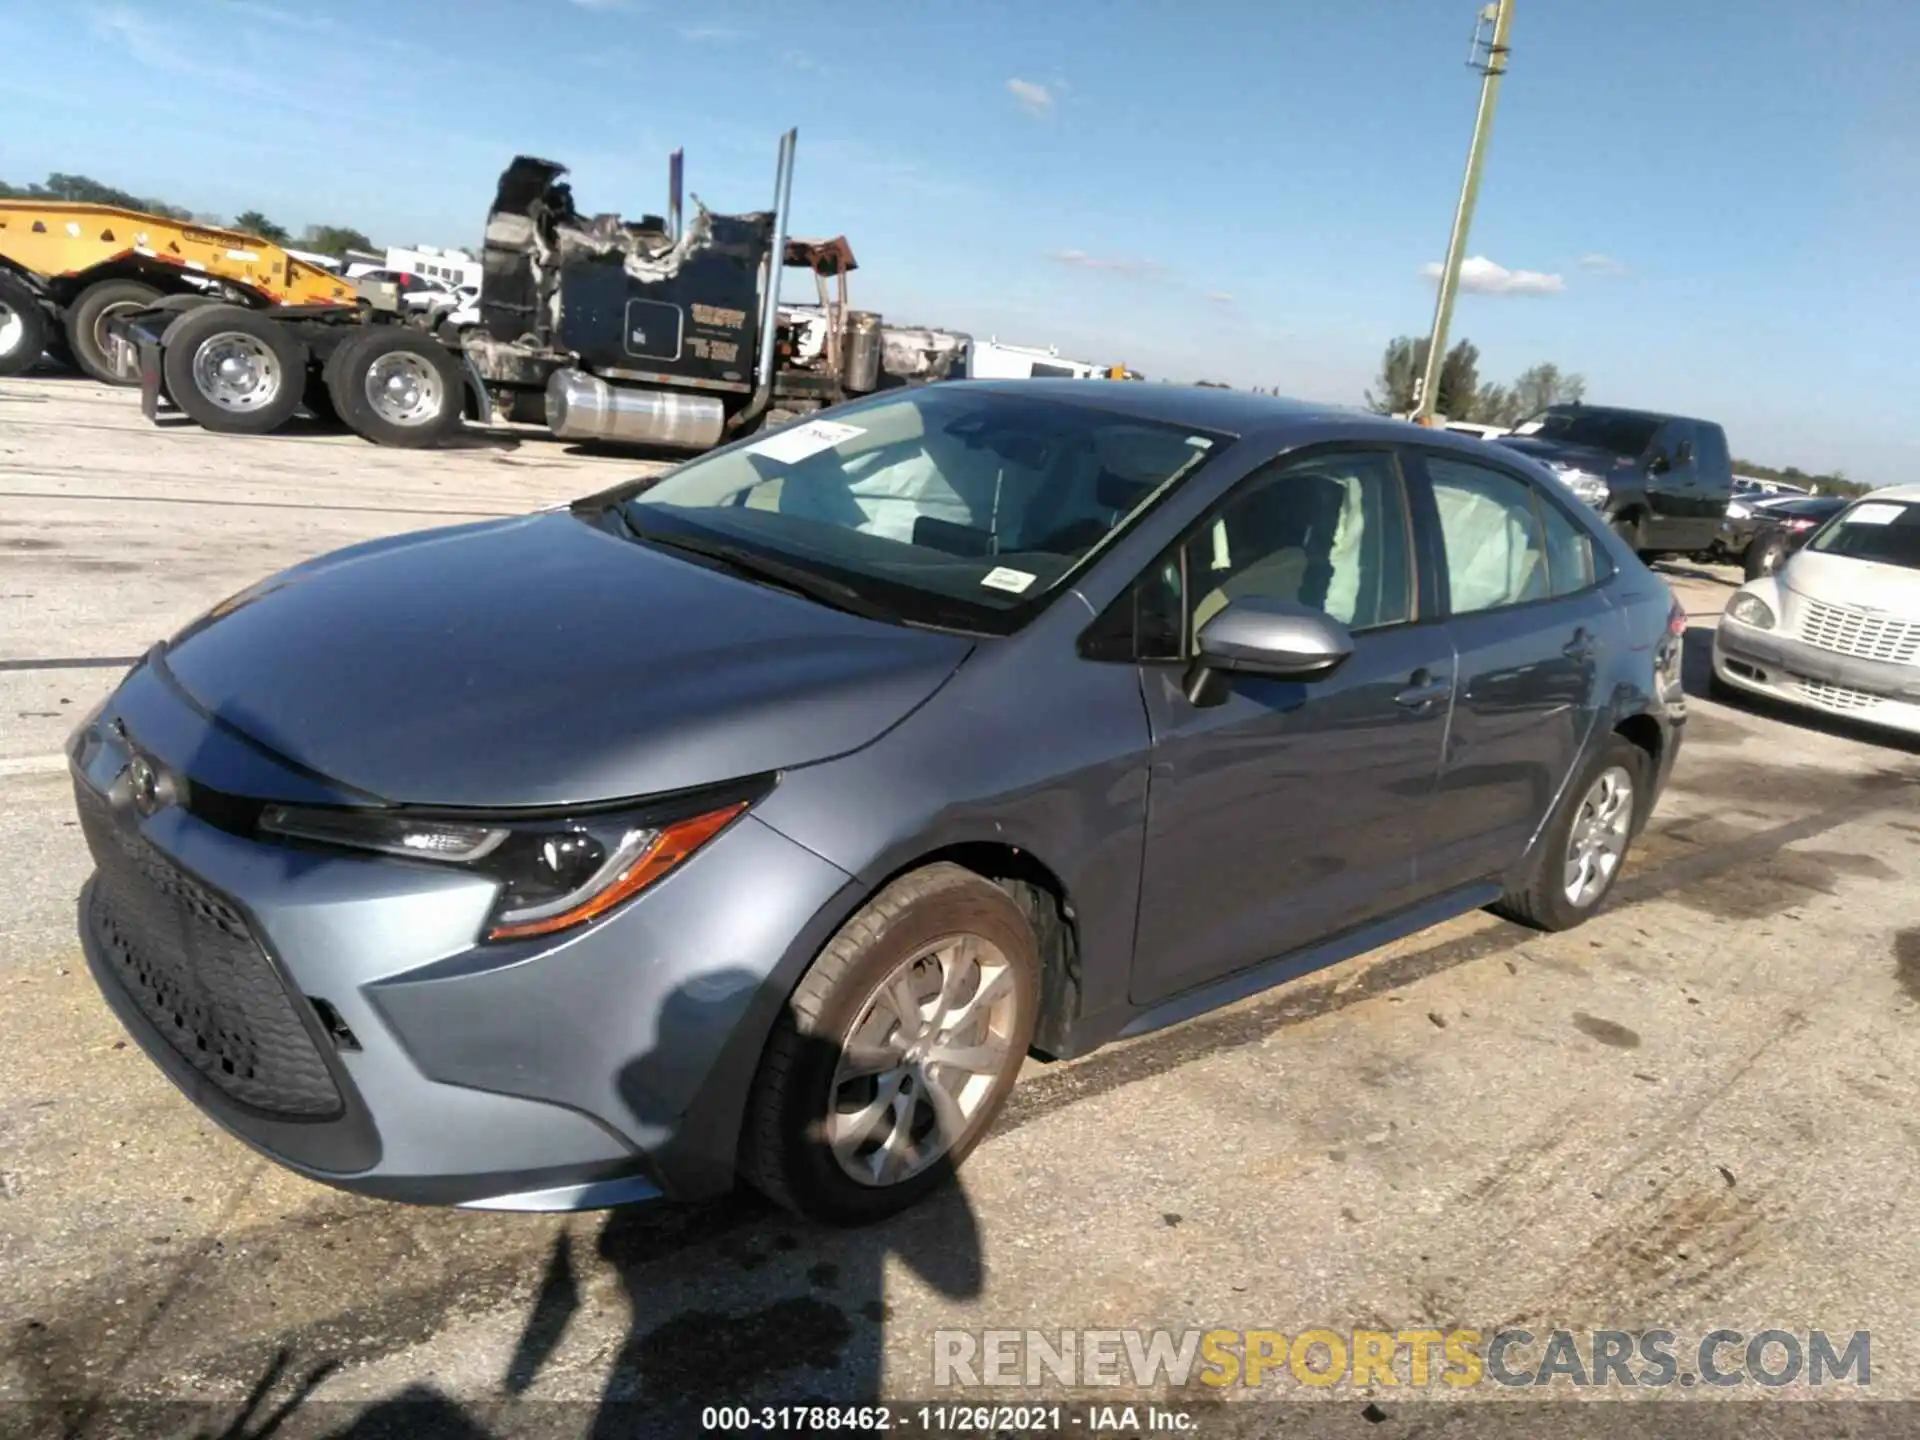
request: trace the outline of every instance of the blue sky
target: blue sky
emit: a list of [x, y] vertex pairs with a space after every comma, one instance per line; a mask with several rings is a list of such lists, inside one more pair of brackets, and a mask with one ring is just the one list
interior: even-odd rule
[[[854, 297], [896, 321], [945, 325], [1180, 379], [1214, 378], [1357, 404], [1389, 337], [1428, 329], [1434, 289], [1421, 268], [1442, 257], [1474, 112], [1477, 77], [1464, 65], [1475, 0], [1045, 0], [835, 4], [804, 25], [768, 4], [617, 0], [0, 0], [0, 177], [17, 182], [71, 170], [220, 215], [257, 207], [284, 223], [349, 222], [385, 243], [473, 244], [499, 168], [516, 151], [567, 162], [583, 207], [636, 213], [663, 209], [667, 152], [686, 148], [689, 188], [721, 211], [767, 206], [779, 131], [799, 126], [795, 230], [850, 235], [861, 262]], [[1920, 346], [1920, 3], [1894, 0], [1517, 0], [1513, 49], [1468, 252], [1524, 279], [1461, 298], [1453, 330], [1480, 346], [1483, 378], [1504, 379], [1541, 359], [1587, 375], [1591, 400], [1674, 409], [1722, 419], [1739, 455], [1886, 482], [1920, 478]]]

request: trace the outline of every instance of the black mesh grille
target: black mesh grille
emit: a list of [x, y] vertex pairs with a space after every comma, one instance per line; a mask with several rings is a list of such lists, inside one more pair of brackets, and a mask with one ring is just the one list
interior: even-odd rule
[[264, 1112], [303, 1119], [325, 1119], [343, 1113], [342, 1099], [287, 990], [236, 907], [177, 868], [128, 824], [117, 823], [102, 797], [80, 782], [76, 787], [79, 815], [98, 871], [86, 919], [104, 957], [130, 997], [180, 1055], [235, 1101]]

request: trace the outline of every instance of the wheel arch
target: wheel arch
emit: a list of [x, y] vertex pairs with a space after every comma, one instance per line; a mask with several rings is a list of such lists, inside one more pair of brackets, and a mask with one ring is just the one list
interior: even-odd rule
[[74, 274], [40, 278], [48, 294], [63, 308], [72, 304], [91, 286], [105, 281], [128, 280], [150, 285], [164, 294], [213, 293], [192, 282], [197, 278], [216, 280], [219, 287], [215, 299], [253, 309], [263, 308], [269, 303], [264, 294], [225, 276], [212, 277], [189, 271], [180, 266], [152, 260], [130, 253], [97, 264]]
[[863, 905], [903, 875], [939, 863], [952, 863], [1004, 889], [1022, 909], [1034, 931], [1040, 957], [1040, 997], [1032, 1050], [1041, 1057], [1051, 1059], [1065, 1043], [1066, 1033], [1080, 1011], [1080, 954], [1076, 911], [1069, 890], [1055, 868], [1027, 847], [985, 838], [954, 840], [922, 851], [888, 871], [862, 900]]

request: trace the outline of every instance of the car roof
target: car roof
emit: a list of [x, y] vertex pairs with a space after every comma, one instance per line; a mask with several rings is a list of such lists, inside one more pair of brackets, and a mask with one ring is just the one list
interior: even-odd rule
[[[962, 380], [941, 383], [965, 386], [970, 391], [1021, 396], [1081, 405], [1136, 419], [1190, 427], [1238, 438], [1255, 436], [1275, 444], [1304, 444], [1316, 440], [1349, 439], [1416, 443], [1486, 460], [1489, 446], [1480, 436], [1424, 426], [1359, 409], [1320, 402], [1310, 402], [1221, 388], [1162, 383], [1044, 378], [1023, 380]], [[1498, 451], [1505, 463], [1531, 469], [1531, 462], [1518, 451]]]
[[1920, 502], [1920, 483], [1907, 483], [1880, 488], [1870, 492], [1870, 497], [1862, 497], [1879, 500], [1913, 502]]
[[1560, 402], [1547, 407], [1550, 412], [1569, 412], [1590, 413], [1620, 416], [1659, 422], [1678, 420], [1696, 424], [1710, 424], [1715, 423], [1684, 415], [1620, 406], [1591, 404], [1584, 402]]

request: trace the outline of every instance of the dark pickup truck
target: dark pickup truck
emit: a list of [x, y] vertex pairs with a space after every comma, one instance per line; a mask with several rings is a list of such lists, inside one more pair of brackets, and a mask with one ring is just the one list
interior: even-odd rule
[[1583, 500], [1604, 515], [1616, 533], [1646, 559], [1668, 554], [1701, 554], [1713, 547], [1733, 491], [1730, 455], [1723, 427], [1711, 422], [1660, 413], [1573, 403], [1551, 406], [1495, 442], [1526, 454], [1551, 468]]

